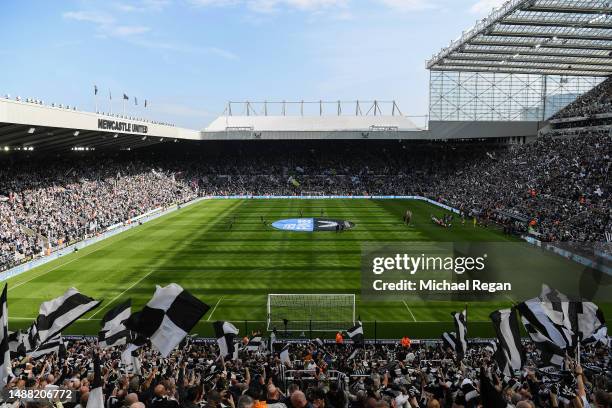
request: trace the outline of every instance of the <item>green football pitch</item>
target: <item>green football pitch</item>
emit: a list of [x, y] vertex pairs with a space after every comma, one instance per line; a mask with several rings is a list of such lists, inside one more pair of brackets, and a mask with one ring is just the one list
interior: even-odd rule
[[[96, 334], [104, 312], [131, 297], [133, 310], [137, 310], [149, 300], [156, 286], [176, 282], [212, 307], [193, 332], [203, 336], [212, 336], [212, 321], [231, 320], [243, 333], [265, 328], [267, 293], [356, 293], [356, 314], [362, 318], [366, 337], [397, 338], [406, 335], [416, 338], [438, 338], [443, 330], [452, 329], [451, 312], [463, 308], [462, 304], [428, 301], [362, 302], [359, 297], [362, 243], [369, 242], [451, 241], [503, 241], [512, 239], [491, 228], [474, 227], [471, 222], [456, 222], [450, 230], [431, 223], [430, 215], [443, 216], [444, 210], [424, 202], [409, 200], [280, 200], [219, 199], [201, 201], [127, 231], [8, 280], [10, 330], [25, 327], [35, 318], [40, 303], [60, 295], [69, 287], [75, 287], [88, 296], [104, 300], [102, 305], [73, 324], [64, 334]], [[280, 219], [321, 216], [322, 211], [325, 217], [354, 221], [355, 228], [339, 234], [332, 232], [307, 233], [275, 230], [269, 223]], [[488, 336], [493, 334], [488, 318], [490, 312], [507, 304], [480, 303], [470, 304], [469, 327], [471, 336]], [[403, 225], [402, 216], [408, 208], [414, 213], [412, 226]], [[268, 225], [262, 224], [261, 217], [268, 221]]]

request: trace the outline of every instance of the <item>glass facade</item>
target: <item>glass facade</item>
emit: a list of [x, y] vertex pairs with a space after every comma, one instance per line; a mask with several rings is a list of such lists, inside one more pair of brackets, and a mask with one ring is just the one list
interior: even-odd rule
[[534, 121], [546, 119], [601, 82], [604, 77], [566, 76], [486, 72], [432, 71], [430, 73], [430, 103], [429, 112], [431, 121]]

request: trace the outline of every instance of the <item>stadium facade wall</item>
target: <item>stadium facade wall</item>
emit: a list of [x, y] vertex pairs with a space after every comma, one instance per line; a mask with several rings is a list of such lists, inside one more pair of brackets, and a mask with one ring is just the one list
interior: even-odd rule
[[414, 129], [410, 130], [402, 129], [392, 130], [382, 127], [375, 129], [349, 130], [345, 129], [327, 130], [316, 130], [311, 128], [296, 130], [277, 130], [265, 128], [219, 130], [215, 128], [202, 131], [202, 140], [340, 140], [357, 140], [361, 139], [382, 140], [448, 140], [520, 138], [526, 141], [536, 137], [544, 122], [534, 121], [429, 121], [429, 129]]
[[[143, 121], [133, 118], [129, 119], [95, 113], [19, 101], [0, 97], [0, 123], [6, 123], [26, 125], [34, 127], [47, 127], [63, 129], [71, 129], [89, 131], [152, 136], [168, 138], [198, 140], [202, 137], [200, 131]], [[115, 124], [114, 128], [105, 128], [108, 123]], [[117, 124], [122, 129], [116, 129]], [[127, 125], [130, 125], [128, 130]]]

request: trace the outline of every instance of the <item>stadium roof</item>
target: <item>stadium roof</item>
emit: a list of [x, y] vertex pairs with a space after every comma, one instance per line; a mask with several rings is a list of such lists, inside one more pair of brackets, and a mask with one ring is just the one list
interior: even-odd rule
[[200, 140], [200, 131], [192, 130], [156, 123], [124, 115], [110, 115], [79, 111], [72, 108], [49, 106], [37, 101], [27, 102], [0, 97], [0, 151], [25, 150], [61, 151], [72, 150], [92, 150], [108, 148], [117, 149], [132, 149], [166, 141], [186, 139], [193, 140]]
[[407, 117], [398, 115], [370, 116], [234, 116], [221, 116], [214, 120], [204, 131], [208, 132], [241, 131], [239, 130], [277, 132], [365, 132], [375, 130], [400, 131], [416, 131], [420, 129]]
[[604, 0], [510, 0], [461, 35], [427, 62], [427, 68], [434, 71], [501, 72], [512, 73], [584, 76], [607, 76], [612, 74], [612, 2]]

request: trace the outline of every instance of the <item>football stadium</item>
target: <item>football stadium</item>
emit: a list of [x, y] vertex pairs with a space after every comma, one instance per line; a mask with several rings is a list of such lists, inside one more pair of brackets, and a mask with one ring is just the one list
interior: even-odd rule
[[[612, 357], [605, 316], [612, 314], [612, 5], [604, 0], [511, 0], [487, 2], [487, 14], [441, 49], [433, 49], [421, 69], [427, 78], [427, 116], [410, 115], [399, 102], [409, 90], [396, 89], [398, 100], [356, 100], [362, 80], [355, 80], [354, 99], [300, 99], [301, 95], [227, 101], [209, 121], [197, 111], [200, 127], [172, 123], [165, 114], [155, 119], [155, 103], [97, 83], [88, 91], [93, 107], [88, 109], [5, 93], [0, 95], [0, 279], [3, 283], [0, 342], [0, 399], [5, 407], [128, 408], [162, 407], [261, 408], [612, 407]], [[62, 17], [97, 25], [97, 38], [108, 42], [150, 29], [117, 25], [114, 38], [110, 28], [119, 18], [71, 11]], [[169, 13], [178, 6], [169, 1], [144, 1], [114, 6], [126, 13]], [[213, 47], [197, 49], [233, 60], [235, 56]], [[145, 44], [163, 55], [173, 44]], [[409, 12], [436, 13], [440, 9], [424, 7]], [[275, 8], [264, 18], [281, 18]]]

